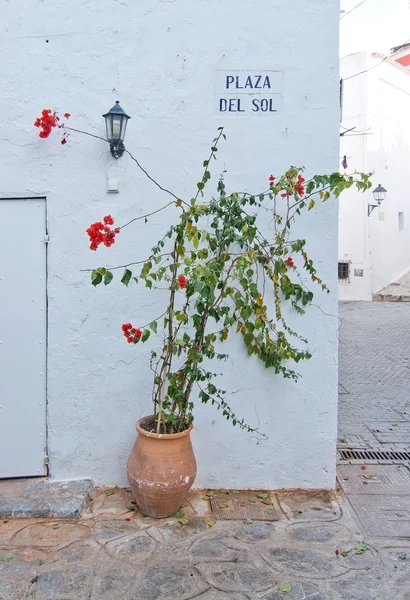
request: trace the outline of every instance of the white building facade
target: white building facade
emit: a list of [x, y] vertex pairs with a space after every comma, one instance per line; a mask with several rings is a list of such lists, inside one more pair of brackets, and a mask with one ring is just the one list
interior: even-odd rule
[[[410, 199], [407, 176], [410, 160], [410, 119], [409, 108], [410, 86], [410, 71], [393, 58], [387, 59], [381, 55], [360, 52], [341, 59], [341, 77], [343, 81], [342, 114], [341, 160], [346, 156], [348, 174], [355, 171], [372, 172], [373, 189], [379, 184], [388, 191], [380, 208], [372, 209], [369, 205], [375, 204], [371, 189], [363, 196], [349, 189], [339, 201], [339, 299], [344, 300], [369, 300], [386, 286], [400, 278], [410, 267]], [[398, 57], [403, 60], [402, 51]]]
[[[118, 0], [55, 2], [5, 3], [2, 10], [0, 75], [4, 87], [2, 108], [0, 218], [7, 232], [1, 238], [0, 279], [0, 441], [0, 477], [42, 476], [48, 472], [55, 481], [90, 477], [98, 484], [126, 484], [125, 464], [135, 438], [135, 420], [151, 412], [152, 373], [149, 367], [149, 347], [127, 345], [121, 333], [122, 322], [146, 323], [161, 313], [162, 304], [152, 291], [136, 286], [126, 288], [115, 281], [105, 288], [93, 288], [84, 269], [130, 262], [147, 257], [154, 241], [168, 228], [170, 216], [166, 210], [122, 233], [114, 247], [91, 252], [85, 229], [109, 213], [120, 224], [163, 206], [169, 199], [136, 166], [128, 155], [114, 162], [104, 141], [72, 132], [66, 145], [62, 146], [58, 134], [42, 141], [32, 123], [44, 108], [71, 113], [70, 126], [102, 137], [106, 134], [102, 116], [118, 99], [130, 118], [125, 145], [158, 182], [184, 199], [192, 196], [217, 128], [224, 125], [227, 137], [213, 171], [213, 181], [225, 167], [227, 185], [241, 191], [262, 188], [271, 173], [281, 174], [291, 165], [305, 165], [307, 174], [334, 172], [338, 166], [339, 97], [338, 46], [339, 4], [336, 0], [260, 0], [239, 3], [204, 0], [122, 2]], [[297, 367], [302, 376], [298, 384], [281, 379], [247, 356], [238, 338], [229, 346], [230, 360], [224, 364], [224, 386], [236, 412], [269, 437], [261, 442], [227, 423], [212, 407], [198, 406], [193, 441], [198, 463], [197, 487], [272, 488], [333, 488], [335, 484], [337, 401], [337, 281], [334, 267], [337, 257], [337, 204], [330, 201], [307, 214], [299, 225], [322, 279], [328, 283], [332, 294], [315, 294], [315, 304], [303, 318], [295, 314], [295, 326], [309, 338], [313, 359]], [[220, 98], [220, 71], [230, 74], [276, 72], [275, 95], [266, 97], [266, 110], [229, 111]], [[119, 194], [107, 193], [107, 179], [119, 181]]]

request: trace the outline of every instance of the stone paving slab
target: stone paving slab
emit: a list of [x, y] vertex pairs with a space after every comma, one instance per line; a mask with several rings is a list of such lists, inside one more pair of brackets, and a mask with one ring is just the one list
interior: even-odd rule
[[349, 495], [348, 499], [357, 515], [361, 526], [366, 535], [370, 537], [395, 538], [405, 538], [410, 540], [410, 495], [371, 495], [362, 494], [358, 495]]
[[410, 495], [410, 471], [405, 467], [401, 465], [374, 465], [365, 467], [358, 465], [340, 465], [338, 469], [338, 482], [346, 494], [364, 494], [368, 495], [373, 494], [382, 495]]
[[327, 493], [304, 492], [271, 494], [273, 503], [278, 507], [278, 520], [274, 522], [212, 520], [210, 501], [203, 500], [204, 492], [190, 494], [182, 509], [188, 520], [184, 526], [175, 518], [156, 520], [141, 516], [130, 502], [129, 490], [116, 489], [96, 491], [93, 513], [78, 519], [13, 519], [0, 521], [0, 600], [7, 600], [198, 600], [405, 600], [410, 589], [410, 539], [368, 538], [360, 530], [352, 508], [344, 496]]
[[0, 480], [0, 519], [9, 517], [16, 518], [40, 518], [45, 517], [60, 518], [74, 518], [78, 517], [91, 508], [91, 498], [94, 488], [92, 480], [80, 480], [64, 482], [54, 482], [46, 478], [32, 478], [26, 479]]

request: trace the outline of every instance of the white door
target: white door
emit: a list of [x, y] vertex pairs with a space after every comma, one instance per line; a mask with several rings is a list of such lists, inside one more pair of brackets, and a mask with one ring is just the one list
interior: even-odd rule
[[44, 463], [46, 444], [46, 332], [47, 315], [46, 292], [46, 199], [0, 199], [0, 478], [45, 475]]

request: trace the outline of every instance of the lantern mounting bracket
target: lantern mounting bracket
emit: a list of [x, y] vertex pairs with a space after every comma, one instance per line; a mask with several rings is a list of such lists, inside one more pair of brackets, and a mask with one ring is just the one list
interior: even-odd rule
[[116, 159], [120, 158], [124, 153], [125, 151], [125, 147], [122, 141], [121, 141], [117, 143], [110, 143], [110, 147], [111, 155]]

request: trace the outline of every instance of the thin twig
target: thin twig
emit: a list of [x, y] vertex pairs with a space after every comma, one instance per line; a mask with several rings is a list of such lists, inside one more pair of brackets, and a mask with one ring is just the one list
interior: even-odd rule
[[143, 219], [148, 218], [148, 217], [158, 213], [159, 212], [172, 205], [176, 205], [174, 201], [171, 201], [162, 207], [150, 213], [132, 219], [128, 222], [119, 228], [122, 229], [134, 222]]

